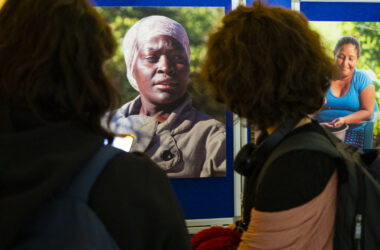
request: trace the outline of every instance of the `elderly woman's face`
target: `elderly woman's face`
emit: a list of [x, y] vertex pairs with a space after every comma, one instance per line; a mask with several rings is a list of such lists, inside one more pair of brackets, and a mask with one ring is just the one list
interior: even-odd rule
[[350, 76], [354, 74], [354, 70], [357, 64], [358, 59], [356, 46], [352, 44], [344, 44], [336, 54], [335, 57], [335, 61], [338, 68], [340, 70], [341, 76]]
[[140, 44], [140, 49], [139, 49], [134, 70], [134, 76], [139, 88], [140, 93], [142, 100], [147, 101], [152, 104], [158, 105], [161, 104], [169, 104], [179, 99], [186, 93], [187, 89], [190, 67], [185, 50], [177, 40], [169, 36], [161, 35], [162, 36], [153, 37], [144, 44]]

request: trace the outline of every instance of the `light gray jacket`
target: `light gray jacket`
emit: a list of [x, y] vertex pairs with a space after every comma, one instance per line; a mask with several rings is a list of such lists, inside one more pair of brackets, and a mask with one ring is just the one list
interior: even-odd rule
[[226, 134], [224, 124], [214, 119], [208, 115], [197, 110], [192, 105], [190, 96], [178, 107], [173, 111], [165, 122], [159, 123], [155, 118], [139, 114], [141, 103], [140, 95], [132, 101], [125, 104], [117, 111], [110, 124], [110, 129], [117, 134], [133, 134], [136, 139], [132, 146], [131, 151], [139, 151], [144, 152], [163, 169], [166, 171], [168, 176], [174, 178], [202, 177], [225, 176], [226, 170]]

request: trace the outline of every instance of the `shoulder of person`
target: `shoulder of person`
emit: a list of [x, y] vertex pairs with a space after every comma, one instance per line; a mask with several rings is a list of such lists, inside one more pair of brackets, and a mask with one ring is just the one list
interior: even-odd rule
[[355, 70], [355, 74], [359, 77], [365, 78], [368, 79], [366, 78], [370, 79], [370, 76], [364, 71], [366, 70], [356, 69]]
[[354, 79], [353, 79], [355, 84], [359, 86], [364, 88], [369, 85], [372, 81], [368, 74], [365, 71], [356, 69], [355, 72]]
[[107, 167], [113, 168], [123, 172], [127, 171], [132, 172], [136, 175], [140, 174], [144, 174], [144, 176], [149, 175], [161, 176], [165, 177], [166, 175], [164, 171], [143, 152], [123, 152], [111, 159]]
[[210, 115], [198, 110], [194, 107], [192, 109], [196, 114], [196, 118], [195, 120], [196, 124], [203, 126], [209, 127], [210, 128], [214, 128], [213, 131], [219, 131], [225, 133], [225, 124], [217, 120], [211, 116]]
[[300, 188], [307, 183], [314, 182], [319, 178], [324, 185], [328, 180], [332, 173], [341, 162], [335, 158], [324, 153], [307, 150], [299, 150], [286, 153], [275, 159], [272, 162], [263, 172], [266, 172], [262, 179], [273, 179], [280, 184], [281, 183], [285, 186], [289, 184]]
[[[322, 159], [324, 161], [336, 162], [336, 159], [326, 154], [321, 152], [317, 152], [304, 149], [306, 150], [302, 150], [292, 151], [287, 153], [279, 157], [273, 161], [274, 166], [275, 165], [284, 165], [281, 163], [292, 163], [290, 162], [297, 163], [299, 163], [294, 165], [300, 166], [298, 167], [300, 168], [307, 168], [310, 166], [305, 166], [305, 165], [301, 163], [307, 163], [320, 166], [320, 165], [324, 166], [321, 163]], [[315, 161], [315, 159], [321, 159], [321, 161]], [[287, 165], [292, 165], [290, 164], [284, 164]]]
[[[257, 195], [257, 208], [261, 211], [280, 211], [292, 208], [304, 204], [320, 194], [328, 182], [338, 163], [336, 159], [322, 153], [305, 150], [293, 151], [283, 155], [275, 160], [263, 171]], [[270, 196], [266, 195], [270, 192]]]
[[137, 96], [136, 98], [124, 104], [114, 112], [111, 122], [115, 123], [116, 121], [116, 124], [118, 120], [123, 119], [127, 116], [133, 114], [138, 114], [138, 110], [140, 109], [141, 105], [141, 101], [140, 96]]
[[[101, 193], [107, 193], [112, 192], [112, 196], [114, 196], [114, 200], [118, 200], [121, 202], [139, 200], [140, 202], [139, 206], [145, 207], [147, 206], [157, 210], [154, 214], [159, 214], [166, 216], [169, 207], [178, 209], [178, 206], [176, 198], [170, 182], [166, 174], [159, 166], [143, 153], [137, 152], [131, 153], [120, 153], [110, 160], [97, 181], [97, 190]], [[162, 209], [166, 203], [166, 210], [162, 210]]]
[[[90, 204], [109, 230], [122, 249], [189, 249], [187, 241], [189, 241], [184, 221], [183, 213], [173, 190], [165, 172], [161, 169], [148, 157], [143, 153], [135, 152], [133, 153], [120, 153], [110, 160], [98, 180], [93, 189], [90, 199]], [[148, 235], [151, 231], [156, 233], [153, 235]], [[165, 247], [169, 243], [174, 247]], [[145, 241], [147, 236], [150, 241]]]

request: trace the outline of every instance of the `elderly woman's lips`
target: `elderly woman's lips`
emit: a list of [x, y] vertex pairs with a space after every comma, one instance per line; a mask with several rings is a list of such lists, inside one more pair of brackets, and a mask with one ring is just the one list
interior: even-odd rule
[[154, 79], [154, 84], [171, 84], [176, 83], [176, 80], [170, 77], [164, 77], [160, 78]]
[[154, 84], [157, 87], [161, 89], [168, 89], [175, 88], [177, 84], [175, 83], [177, 82], [169, 81], [164, 81], [162, 82], [158, 82]]
[[157, 82], [153, 84], [156, 85], [163, 85], [170, 86], [168, 85], [172, 86], [177, 84], [176, 83], [175, 81], [160, 81], [162, 82]]

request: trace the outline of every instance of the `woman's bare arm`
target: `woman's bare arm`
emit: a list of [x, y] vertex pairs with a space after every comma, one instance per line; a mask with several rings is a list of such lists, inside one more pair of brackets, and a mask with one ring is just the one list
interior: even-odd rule
[[339, 127], [345, 124], [360, 124], [366, 121], [370, 120], [371, 117], [373, 113], [375, 100], [375, 88], [373, 84], [371, 83], [360, 93], [359, 98], [360, 103], [360, 107], [359, 111], [353, 113], [347, 116], [334, 119], [331, 123], [335, 127]]

